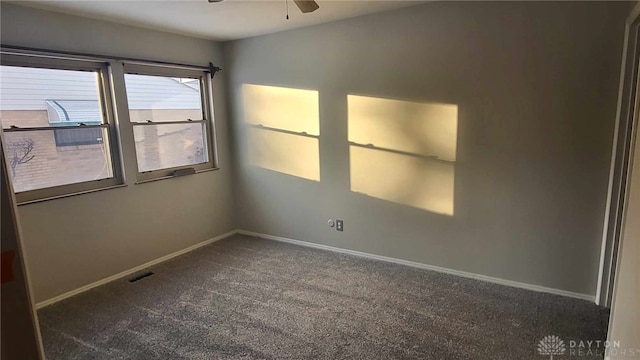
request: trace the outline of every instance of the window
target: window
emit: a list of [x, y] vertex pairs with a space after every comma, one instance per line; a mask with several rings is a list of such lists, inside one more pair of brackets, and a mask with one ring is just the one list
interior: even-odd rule
[[125, 77], [124, 75], [129, 112], [129, 118], [133, 128], [139, 181], [153, 180], [173, 175], [177, 169], [185, 169], [200, 171], [216, 168], [213, 134], [210, 83], [209, 72], [125, 63]]
[[23, 202], [104, 188], [122, 184], [122, 176], [117, 149], [112, 111], [109, 79], [106, 63], [87, 60], [75, 60], [50, 57], [9, 54], [3, 52], [0, 68], [0, 117], [3, 130], [7, 161], [18, 201]]
[[[0, 119], [5, 158], [9, 168], [18, 202], [25, 203], [125, 185], [123, 162], [137, 162], [137, 183], [210, 170], [217, 168], [214, 127], [211, 76], [220, 68], [184, 65], [113, 59], [2, 47], [0, 67]], [[123, 143], [119, 138], [120, 133], [125, 134]], [[120, 120], [115, 122], [116, 108]]]

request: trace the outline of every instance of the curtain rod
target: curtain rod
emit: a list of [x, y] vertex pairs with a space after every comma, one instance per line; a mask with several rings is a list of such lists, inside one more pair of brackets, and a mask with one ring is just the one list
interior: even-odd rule
[[24, 47], [23, 46], [7, 45], [0, 45], [2, 52], [16, 52], [20, 54], [33, 55], [38, 55], [61, 58], [81, 59], [100, 62], [115, 61], [131, 62], [140, 64], [144, 64], [153, 66], [189, 69], [210, 72], [212, 77], [217, 72], [223, 69], [219, 67], [215, 66], [211, 63], [207, 66], [202, 66], [187, 64], [176, 63], [160, 61], [135, 58], [119, 57], [108, 56], [96, 54], [76, 52], [69, 51], [65, 52], [47, 49]]

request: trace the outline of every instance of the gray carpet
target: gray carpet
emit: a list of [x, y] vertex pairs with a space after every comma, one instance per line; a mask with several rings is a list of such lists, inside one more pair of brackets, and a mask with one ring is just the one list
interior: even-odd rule
[[537, 343], [544, 336], [553, 334], [565, 339], [604, 340], [608, 311], [585, 301], [502, 286], [403, 266], [251, 237], [237, 235], [151, 268], [154, 275], [133, 283], [121, 279], [40, 310], [39, 314], [46, 354], [49, 360], [64, 359], [546, 359], [536, 353]]

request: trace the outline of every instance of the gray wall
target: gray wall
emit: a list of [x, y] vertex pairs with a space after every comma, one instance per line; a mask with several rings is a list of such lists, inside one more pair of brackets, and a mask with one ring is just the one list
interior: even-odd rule
[[[224, 74], [219, 73], [214, 80], [215, 111], [221, 170], [174, 179], [135, 185], [135, 166], [131, 161], [127, 167], [127, 187], [21, 206], [19, 210], [23, 232], [27, 265], [30, 271], [35, 300], [39, 302], [110, 276], [234, 229], [230, 160], [224, 86]], [[205, 65], [211, 62], [224, 68], [221, 45], [214, 42], [186, 37], [11, 5], [3, 2], [1, 9], [1, 44], [70, 51]], [[128, 159], [136, 158], [129, 148], [124, 155]]]
[[[238, 228], [387, 256], [594, 296], [598, 267], [625, 18], [629, 10], [628, 3], [516, 2], [480, 3], [438, 2], [329, 24], [226, 43], [225, 50], [232, 114], [233, 147], [237, 158]], [[348, 94], [413, 101], [458, 104], [457, 152], [454, 182], [454, 216], [447, 216], [350, 191], [350, 163], [348, 137]], [[247, 155], [252, 143], [247, 140], [242, 93], [242, 84], [257, 84], [319, 91], [320, 154], [320, 182], [312, 181], [251, 165]], [[430, 179], [409, 179], [400, 185], [409, 197]], [[328, 218], [345, 219], [345, 230], [342, 234], [325, 225]]]
[[[617, 3], [435, 3], [225, 44], [226, 62], [218, 43], [1, 3], [1, 40], [3, 44], [200, 64], [212, 61], [226, 69], [214, 81], [217, 130], [222, 170], [136, 186], [130, 175], [127, 187], [19, 207], [36, 301], [40, 302], [236, 228], [278, 235], [590, 295], [595, 293], [624, 21], [629, 4]], [[347, 94], [458, 105], [453, 217], [439, 214], [350, 191]], [[255, 167], [248, 162], [241, 86], [245, 83], [315, 90], [319, 92], [321, 181], [316, 182]], [[229, 84], [234, 123], [227, 123], [224, 84]], [[325, 226], [328, 218], [345, 219], [345, 233], [339, 233]], [[407, 179], [407, 195], [420, 188], [420, 179]], [[238, 225], [234, 220], [233, 191], [236, 195]]]

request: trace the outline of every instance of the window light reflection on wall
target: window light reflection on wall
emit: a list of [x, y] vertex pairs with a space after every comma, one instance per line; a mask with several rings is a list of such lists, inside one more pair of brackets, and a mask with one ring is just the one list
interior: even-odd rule
[[319, 91], [261, 85], [243, 84], [244, 115], [245, 123], [247, 127], [247, 142], [249, 163], [254, 166], [273, 171], [310, 180], [320, 181], [319, 148]]
[[455, 172], [458, 107], [451, 104], [422, 103], [354, 95], [348, 95], [348, 135], [350, 146], [350, 172], [351, 190], [377, 198], [449, 216], [454, 215], [454, 178]]

